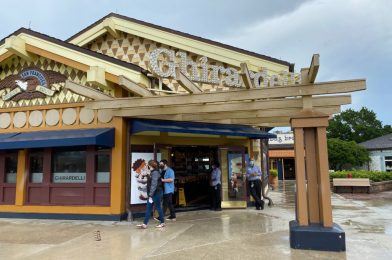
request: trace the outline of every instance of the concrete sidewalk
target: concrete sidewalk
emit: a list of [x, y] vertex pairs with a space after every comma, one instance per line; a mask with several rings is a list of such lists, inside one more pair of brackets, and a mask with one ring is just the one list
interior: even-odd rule
[[[392, 201], [388, 198], [392, 193], [387, 193], [369, 200], [349, 199], [333, 194], [333, 209], [334, 219], [346, 232], [347, 252], [341, 253], [294, 250], [289, 247], [288, 222], [294, 218], [294, 203], [293, 182], [286, 182], [276, 190], [269, 193], [276, 205], [271, 208], [267, 207], [264, 211], [257, 211], [252, 208], [244, 210], [225, 210], [221, 212], [203, 211], [180, 213], [176, 222], [170, 223], [163, 229], [155, 229], [156, 222], [152, 219], [147, 230], [136, 229], [135, 224], [141, 223], [139, 219], [133, 223], [121, 222], [68, 221], [48, 220], [0, 219], [0, 259], [392, 259]], [[95, 233], [99, 230], [101, 240], [97, 242]]]

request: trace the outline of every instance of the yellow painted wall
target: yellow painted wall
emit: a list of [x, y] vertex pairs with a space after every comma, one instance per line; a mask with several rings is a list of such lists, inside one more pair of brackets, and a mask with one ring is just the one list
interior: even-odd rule
[[113, 124], [115, 128], [115, 146], [112, 150], [111, 175], [111, 214], [119, 214], [125, 212], [126, 208], [125, 207], [126, 177], [127, 165], [126, 167], [127, 159], [127, 123], [123, 118], [115, 117]]

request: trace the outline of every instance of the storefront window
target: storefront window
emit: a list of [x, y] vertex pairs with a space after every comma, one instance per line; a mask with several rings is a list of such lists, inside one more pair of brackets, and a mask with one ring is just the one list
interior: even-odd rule
[[54, 150], [52, 159], [53, 163], [53, 183], [86, 183], [86, 150], [74, 150], [70, 151]]
[[32, 154], [30, 157], [30, 182], [33, 183], [42, 183], [43, 179], [43, 154]]
[[16, 183], [17, 163], [17, 154], [7, 154], [5, 160], [5, 168], [6, 178], [5, 182], [8, 183]]
[[105, 153], [101, 154], [97, 154], [96, 157], [96, 183], [110, 183], [110, 167], [111, 163], [110, 160], [110, 156], [108, 153]]
[[[243, 156], [242, 152], [232, 152], [230, 151], [227, 156], [228, 156], [228, 172], [227, 170], [228, 176], [228, 200], [243, 200], [245, 197], [245, 184], [246, 186], [245, 179], [245, 173], [246, 169], [243, 160]], [[245, 158], [245, 162], [246, 160], [248, 158]]]
[[385, 168], [387, 172], [392, 172], [392, 156], [386, 156], [385, 159]]

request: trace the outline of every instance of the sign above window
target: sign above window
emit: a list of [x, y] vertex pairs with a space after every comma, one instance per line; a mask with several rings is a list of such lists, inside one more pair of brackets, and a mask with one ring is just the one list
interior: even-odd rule
[[[186, 52], [182, 51], [174, 52], [176, 51], [164, 48], [158, 48], [151, 52], [149, 57], [151, 70], [160, 77], [165, 78], [172, 78], [176, 79], [176, 67], [179, 67], [180, 71], [192, 81], [216, 85], [225, 85], [229, 87], [242, 87], [243, 83], [241, 82], [240, 71], [232, 67], [226, 67], [209, 64], [208, 58], [204, 56], [199, 59], [199, 62], [195, 62], [188, 57]], [[268, 71], [264, 68], [260, 68], [259, 72], [249, 71], [250, 77], [256, 88], [300, 84], [301, 80], [300, 74], [292, 73], [285, 71], [280, 72], [278, 75], [269, 75]]]

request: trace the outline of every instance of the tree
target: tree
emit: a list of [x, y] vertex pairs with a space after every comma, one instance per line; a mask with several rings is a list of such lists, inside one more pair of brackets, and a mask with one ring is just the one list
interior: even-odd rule
[[352, 167], [361, 166], [368, 162], [370, 160], [368, 151], [363, 147], [359, 145], [353, 141], [346, 141], [335, 138], [330, 138], [332, 139], [328, 139], [328, 150], [329, 164], [330, 168], [336, 170], [351, 169]]
[[392, 129], [391, 125], [384, 125], [383, 130], [384, 133], [382, 134], [385, 135], [391, 133], [392, 133]]
[[378, 120], [374, 112], [364, 107], [363, 107], [358, 111], [354, 111], [353, 109], [349, 109], [337, 115], [329, 122], [329, 126], [327, 129], [327, 134], [328, 138], [338, 138], [342, 140], [350, 141], [354, 141], [360, 143], [392, 132], [392, 129], [390, 125], [385, 125], [383, 128], [381, 121]]

